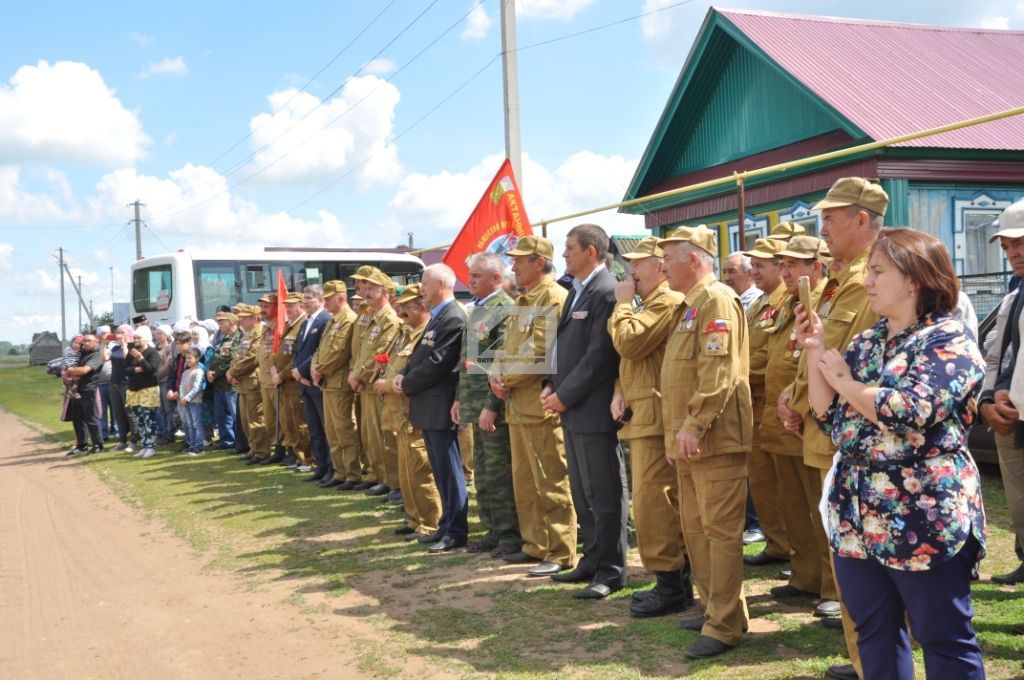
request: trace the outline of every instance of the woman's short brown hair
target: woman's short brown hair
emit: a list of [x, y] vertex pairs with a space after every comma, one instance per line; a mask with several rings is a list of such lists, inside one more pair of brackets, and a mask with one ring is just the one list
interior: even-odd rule
[[949, 314], [957, 307], [959, 292], [959, 282], [948, 252], [940, 240], [930, 234], [907, 228], [881, 230], [871, 250], [871, 254], [879, 253], [889, 259], [903, 275], [910, 278], [917, 291], [916, 312], [919, 317], [934, 313]]

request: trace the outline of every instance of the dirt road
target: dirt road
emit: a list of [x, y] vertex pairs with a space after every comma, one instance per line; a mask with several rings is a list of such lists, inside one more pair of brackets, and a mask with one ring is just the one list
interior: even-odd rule
[[0, 608], [0, 679], [128, 679], [132, 680], [258, 678], [361, 678], [345, 634], [356, 622], [305, 612], [283, 601], [288, 590], [258, 587], [226, 573], [203, 569], [204, 559], [191, 547], [120, 500], [93, 472], [42, 440], [15, 417], [0, 410]]

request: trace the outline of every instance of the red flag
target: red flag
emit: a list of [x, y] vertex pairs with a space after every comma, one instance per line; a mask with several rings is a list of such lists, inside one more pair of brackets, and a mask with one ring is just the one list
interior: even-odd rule
[[273, 343], [272, 348], [273, 353], [277, 353], [281, 338], [284, 333], [286, 323], [285, 300], [288, 293], [285, 280], [281, 269], [278, 269], [276, 313]]
[[504, 254], [515, 247], [520, 237], [533, 234], [510, 161], [506, 159], [456, 238], [447, 251], [442, 261], [453, 269], [458, 279], [468, 284], [469, 272], [465, 261], [470, 254], [485, 251], [495, 252], [509, 263], [510, 258]]

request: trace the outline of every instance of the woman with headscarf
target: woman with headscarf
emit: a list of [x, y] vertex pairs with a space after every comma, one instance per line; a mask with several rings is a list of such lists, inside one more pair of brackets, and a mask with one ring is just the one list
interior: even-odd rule
[[[204, 445], [208, 446], [212, 441], [215, 422], [213, 402], [214, 398], [212, 385], [206, 385], [203, 392], [202, 405], [202, 422], [204, 433]], [[199, 349], [202, 354], [201, 362], [204, 366], [208, 365], [214, 351], [213, 345], [210, 341], [210, 332], [206, 325], [206, 321], [196, 322], [192, 325], [193, 346]], [[216, 321], [208, 320], [215, 325]]]
[[141, 448], [136, 457], [149, 458], [156, 454], [156, 412], [160, 405], [160, 394], [157, 377], [160, 361], [159, 351], [151, 345], [152, 333], [148, 327], [141, 326], [135, 330], [134, 341], [127, 349], [127, 356], [125, 360], [125, 370], [128, 390], [125, 404], [134, 412], [141, 442]]

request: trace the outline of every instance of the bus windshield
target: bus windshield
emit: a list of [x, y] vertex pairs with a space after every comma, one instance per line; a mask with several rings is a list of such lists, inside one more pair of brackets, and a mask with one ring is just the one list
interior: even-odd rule
[[134, 309], [138, 312], [150, 312], [167, 310], [170, 306], [173, 296], [173, 285], [172, 268], [169, 264], [136, 269], [133, 273], [132, 285]]

